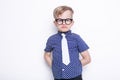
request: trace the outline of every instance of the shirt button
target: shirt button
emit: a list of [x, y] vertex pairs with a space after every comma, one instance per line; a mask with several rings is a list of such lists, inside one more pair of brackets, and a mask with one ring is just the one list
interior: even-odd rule
[[63, 72], [65, 69], [62, 69]]

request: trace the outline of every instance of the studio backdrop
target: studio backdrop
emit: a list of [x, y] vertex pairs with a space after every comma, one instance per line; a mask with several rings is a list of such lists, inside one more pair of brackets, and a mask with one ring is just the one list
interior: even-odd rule
[[89, 51], [92, 59], [92, 62], [86, 66], [83, 67], [83, 79], [86, 80], [120, 80], [120, 46], [120, 1], [118, 0], [0, 0], [0, 80], [53, 80], [53, 76], [51, 70], [51, 69], [46, 63], [43, 56], [44, 54], [44, 48], [45, 48], [48, 37], [57, 32], [57, 30], [53, 23], [54, 20], [53, 15], [53, 10], [58, 6], [62, 5], [66, 5], [72, 7], [74, 11], [74, 17], [73, 15], [74, 22], [75, 22], [73, 27], [71, 28], [72, 32], [74, 32], [80, 35], [90, 47]]

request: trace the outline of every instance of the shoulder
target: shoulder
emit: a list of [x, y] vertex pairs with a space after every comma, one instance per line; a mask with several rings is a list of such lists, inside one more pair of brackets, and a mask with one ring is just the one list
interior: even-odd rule
[[73, 33], [72, 32], [72, 37], [76, 39], [81, 39], [81, 36], [79, 34]]
[[78, 37], [81, 35], [75, 34], [77, 33], [72, 33], [73, 36]]
[[52, 35], [47, 39], [50, 41], [57, 39], [58, 35], [57, 33]]

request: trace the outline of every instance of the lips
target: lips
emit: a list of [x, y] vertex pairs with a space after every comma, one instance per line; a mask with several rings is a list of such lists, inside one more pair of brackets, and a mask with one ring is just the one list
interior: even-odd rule
[[61, 28], [68, 28], [66, 26], [62, 26]]

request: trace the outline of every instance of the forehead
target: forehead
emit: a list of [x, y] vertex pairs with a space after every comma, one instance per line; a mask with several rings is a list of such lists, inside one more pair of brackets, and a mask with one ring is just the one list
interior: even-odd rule
[[63, 14], [58, 15], [58, 18], [66, 19], [67, 18], [72, 18], [72, 12], [69, 10], [66, 11], [62, 13]]

